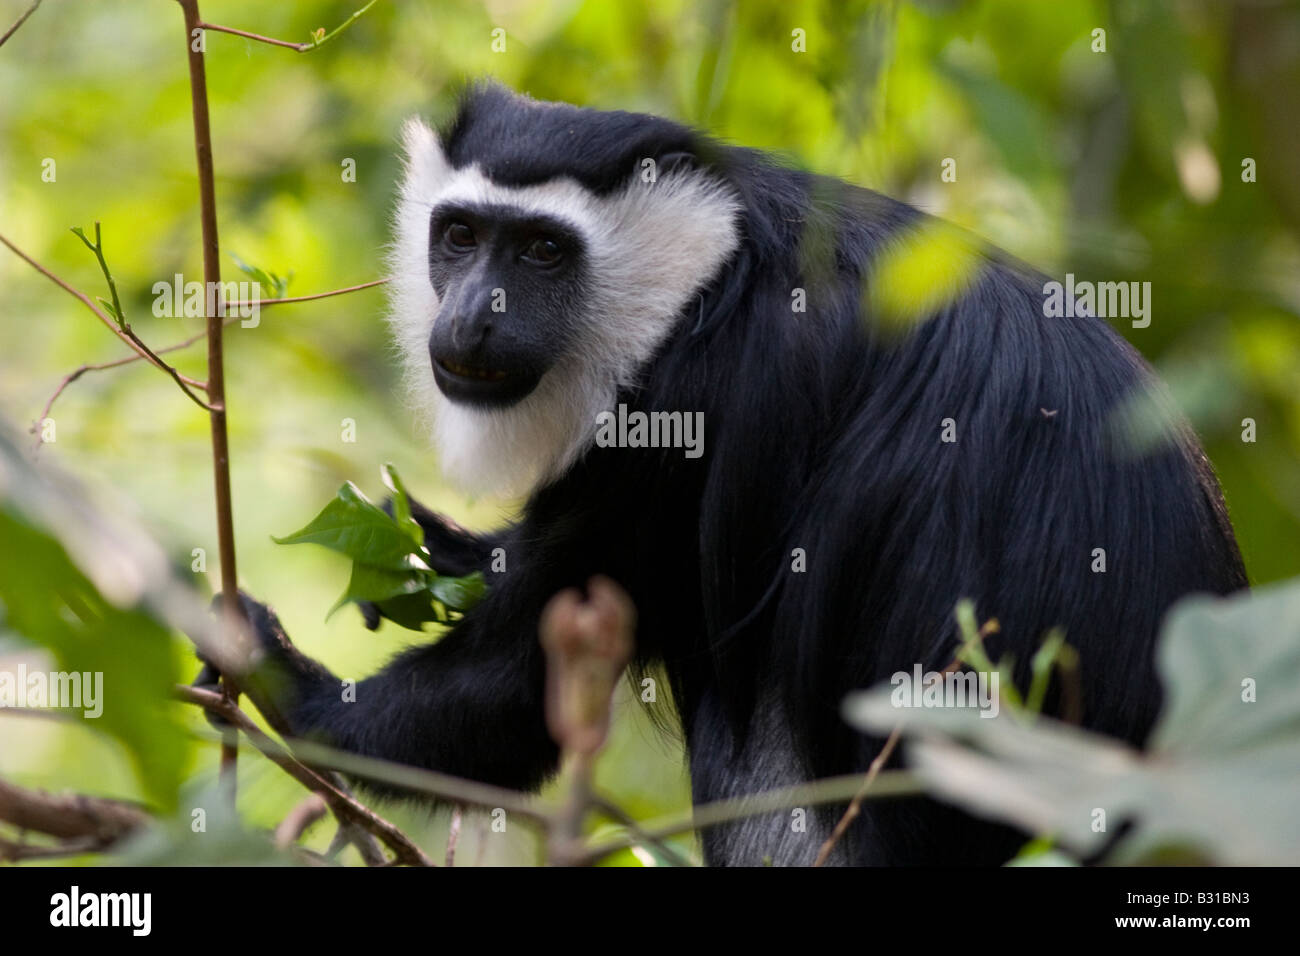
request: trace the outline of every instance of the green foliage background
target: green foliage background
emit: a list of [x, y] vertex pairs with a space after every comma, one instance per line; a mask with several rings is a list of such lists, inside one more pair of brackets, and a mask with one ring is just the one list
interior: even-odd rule
[[[662, 113], [917, 204], [978, 233], [1055, 277], [1152, 282], [1153, 320], [1148, 330], [1120, 329], [1164, 374], [1218, 467], [1253, 581], [1300, 575], [1300, 125], [1295, 122], [1300, 16], [1294, 6], [1198, 2], [820, 2], [393, 2], [382, 0], [340, 38], [306, 55], [215, 33], [206, 37], [222, 249], [292, 281], [292, 296], [378, 279], [397, 165], [394, 138], [406, 115], [445, 116], [457, 80], [490, 74], [536, 97]], [[155, 349], [200, 331], [201, 320], [151, 316], [152, 283], [201, 276], [198, 212], [183, 23], [175, 4], [131, 0], [47, 2], [0, 51], [0, 232], [91, 296], [105, 292], [93, 259], [67, 229], [99, 220], [129, 321]], [[441, 485], [435, 461], [399, 394], [377, 289], [320, 302], [264, 309], [258, 329], [230, 328], [227, 355], [235, 514], [242, 585], [276, 606], [294, 639], [343, 675], [360, 677], [417, 636], [389, 626], [371, 635], [354, 613], [324, 614], [347, 583], [348, 564], [322, 550], [277, 548], [269, 538], [302, 527], [347, 478], [380, 498], [379, 463], [395, 461], [415, 497], [474, 526], [498, 523], [512, 503], [468, 500]], [[163, 375], [139, 365], [85, 375], [54, 406], [57, 440], [39, 458], [117, 490], [186, 569], [192, 548], [206, 548], [209, 574], [194, 575], [203, 589], [216, 583], [216, 554], [207, 420]], [[125, 348], [77, 304], [6, 251], [0, 251], [0, 409], [11, 424], [30, 425], [61, 378], [79, 364], [123, 357]], [[142, 789], [117, 743], [86, 728], [0, 716], [0, 774], [21, 783], [139, 797]], [[636, 816], [678, 809], [689, 800], [679, 747], [650, 729], [638, 704], [624, 699], [600, 777]], [[208, 20], [293, 41], [342, 22], [360, 3], [207, 0]], [[241, 766], [240, 810], [250, 822], [272, 826], [301, 794], [278, 770], [251, 756]], [[193, 742], [182, 766], [195, 793], [215, 778], [216, 749]], [[446, 835], [446, 818], [398, 808], [393, 815], [435, 850]], [[488, 863], [532, 859], [523, 832], [489, 846]], [[177, 360], [182, 371], [202, 377], [202, 345]], [[15, 20], [28, 0], [0, 0], [0, 28]], [[940, 163], [957, 159], [957, 182], [940, 182]], [[1, 632], [0, 655], [31, 654]], [[339, 440], [343, 418], [356, 420], [357, 442]], [[1242, 182], [1242, 160], [1257, 161], [1258, 183]], [[190, 675], [189, 649], [177, 640], [176, 666]], [[1257, 421], [1258, 441], [1240, 440], [1244, 417]], [[492, 29], [506, 30], [506, 52], [492, 51]], [[792, 30], [806, 31], [806, 53], [792, 51]], [[1092, 51], [1094, 29], [1106, 30], [1106, 53]], [[356, 183], [341, 178], [343, 160], [356, 160]], [[57, 181], [42, 181], [44, 159], [56, 161]], [[223, 254], [223, 277], [243, 278]]]

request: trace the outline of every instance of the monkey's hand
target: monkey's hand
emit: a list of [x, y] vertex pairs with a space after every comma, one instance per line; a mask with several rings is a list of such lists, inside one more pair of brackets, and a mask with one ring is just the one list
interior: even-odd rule
[[[222, 658], [226, 663], [225, 671], [201, 651], [197, 654], [204, 665], [192, 685], [215, 691], [218, 678], [228, 672], [243, 694], [248, 696], [277, 731], [292, 734], [291, 715], [297, 703], [304, 697], [308, 687], [334, 678], [324, 666], [303, 654], [293, 644], [273, 610], [241, 591], [239, 595], [248, 627], [245, 632], [252, 641], [244, 641], [238, 649]], [[222, 719], [209, 713], [208, 721], [219, 729], [227, 724]], [[218, 594], [212, 605], [214, 612], [221, 613], [222, 597]]]
[[[429, 554], [429, 565], [440, 575], [458, 577], [485, 570], [499, 541], [499, 535], [482, 535], [469, 531], [448, 518], [426, 507], [408, 496], [412, 516], [423, 530], [425, 547]], [[370, 602], [358, 602], [366, 627], [371, 630], [377, 629], [384, 615], [378, 606]], [[391, 499], [384, 502], [384, 511], [392, 515]]]

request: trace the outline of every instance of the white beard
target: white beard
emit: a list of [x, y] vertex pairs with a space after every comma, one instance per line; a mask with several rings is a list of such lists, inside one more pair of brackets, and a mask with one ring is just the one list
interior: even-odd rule
[[[567, 177], [528, 187], [504, 187], [486, 178], [477, 165], [452, 169], [434, 132], [414, 118], [403, 128], [406, 173], [400, 192], [390, 253], [390, 322], [415, 407], [430, 420], [443, 471], [452, 483], [477, 494], [518, 495], [562, 475], [593, 442], [599, 413], [613, 408], [618, 389], [635, 383], [639, 371], [671, 333], [689, 302], [714, 276], [738, 246], [738, 201], [723, 182], [701, 170], [666, 171], [651, 185], [631, 173], [626, 187], [602, 198]], [[586, 240], [592, 288], [575, 346], [545, 373], [533, 393], [507, 409], [487, 409], [450, 401], [436, 388], [427, 343], [440, 306], [428, 272], [429, 221], [433, 207], [452, 199], [546, 214], [572, 225]]]

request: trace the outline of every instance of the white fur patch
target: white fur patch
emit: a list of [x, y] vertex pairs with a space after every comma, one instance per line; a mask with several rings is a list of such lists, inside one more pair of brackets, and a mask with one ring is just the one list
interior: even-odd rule
[[[520, 494], [563, 473], [593, 441], [598, 413], [613, 408], [617, 388], [632, 384], [641, 368], [668, 336], [691, 298], [710, 280], [738, 246], [738, 200], [723, 182], [698, 169], [662, 173], [653, 185], [630, 173], [628, 186], [601, 198], [568, 177], [522, 188], [502, 186], [487, 178], [476, 165], [452, 169], [433, 130], [414, 118], [403, 129], [406, 171], [400, 192], [390, 257], [390, 324], [403, 357], [407, 382], [416, 406], [430, 415], [444, 473], [456, 484], [478, 493]], [[503, 205], [564, 220], [585, 238], [590, 262], [591, 292], [575, 348], [548, 370], [533, 393], [507, 410], [488, 410], [451, 402], [435, 387], [427, 345], [440, 306], [428, 270], [429, 219], [433, 207], [451, 200]]]

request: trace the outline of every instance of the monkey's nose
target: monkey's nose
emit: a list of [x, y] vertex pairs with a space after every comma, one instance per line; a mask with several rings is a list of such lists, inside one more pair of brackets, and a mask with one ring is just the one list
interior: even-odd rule
[[451, 341], [454, 348], [471, 351], [481, 348], [486, 342], [493, 330], [493, 323], [489, 317], [477, 316], [456, 316], [452, 318], [451, 331]]

